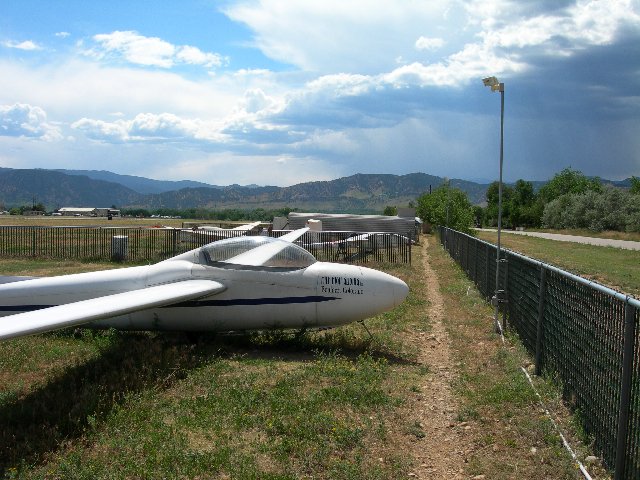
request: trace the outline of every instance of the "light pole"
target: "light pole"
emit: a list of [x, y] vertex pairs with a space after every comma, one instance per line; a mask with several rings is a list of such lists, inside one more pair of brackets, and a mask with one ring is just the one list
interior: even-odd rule
[[494, 327], [496, 332], [500, 331], [498, 320], [499, 302], [500, 304], [499, 291], [500, 255], [501, 228], [502, 222], [502, 187], [503, 165], [503, 141], [504, 119], [504, 83], [500, 83], [494, 75], [493, 77], [482, 78], [484, 86], [490, 86], [492, 92], [497, 91], [501, 92], [501, 113], [500, 148], [499, 190], [498, 221], [497, 249], [496, 264], [495, 296], [491, 299], [494, 306]]

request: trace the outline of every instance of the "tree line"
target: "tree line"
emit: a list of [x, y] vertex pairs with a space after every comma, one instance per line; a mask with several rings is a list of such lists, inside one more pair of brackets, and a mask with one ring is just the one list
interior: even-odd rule
[[149, 217], [156, 216], [179, 217], [185, 219], [205, 220], [216, 221], [256, 221], [271, 222], [275, 216], [282, 216], [286, 217], [289, 213], [300, 210], [285, 207], [280, 209], [268, 210], [260, 208], [250, 211], [235, 209], [213, 210], [199, 208], [177, 209], [164, 208], [156, 209], [145, 209], [141, 208], [133, 209], [125, 209], [121, 210], [121, 215], [129, 215], [135, 217]]
[[[567, 167], [557, 174], [536, 192], [531, 182], [520, 179], [513, 186], [502, 184], [502, 228], [528, 227], [533, 228], [573, 229], [584, 228], [595, 232], [610, 230], [640, 232], [640, 178], [631, 177], [631, 186], [627, 192], [610, 184], [603, 184], [599, 177], [588, 178], [581, 172]], [[470, 205], [466, 193], [443, 183], [430, 194], [425, 193], [418, 198], [417, 215], [425, 221], [437, 225], [448, 226], [467, 233], [473, 233], [471, 228], [474, 224], [489, 227], [496, 227], [498, 223], [499, 184], [496, 180], [488, 188], [486, 194], [487, 204], [485, 208]]]

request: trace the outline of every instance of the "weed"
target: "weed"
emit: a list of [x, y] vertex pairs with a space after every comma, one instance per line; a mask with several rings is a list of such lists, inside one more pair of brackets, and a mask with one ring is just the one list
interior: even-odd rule
[[426, 435], [424, 431], [420, 422], [419, 421], [415, 421], [409, 425], [407, 429], [409, 433], [413, 435], [417, 438], [420, 439], [425, 438]]

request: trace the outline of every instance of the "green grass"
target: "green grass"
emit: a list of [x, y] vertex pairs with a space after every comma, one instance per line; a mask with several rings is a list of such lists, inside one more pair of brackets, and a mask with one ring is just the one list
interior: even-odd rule
[[[311, 334], [307, 339], [281, 338], [278, 345], [286, 355], [295, 356], [301, 352], [309, 359], [273, 360], [267, 352], [276, 346], [250, 337], [232, 340], [235, 345], [213, 342], [195, 348], [172, 335], [108, 334], [88, 338], [60, 338], [75, 349], [85, 342], [94, 346], [94, 351], [85, 352], [83, 360], [52, 373], [46, 381], [37, 381], [27, 388], [24, 382], [4, 386], [0, 406], [0, 422], [3, 426], [1, 456], [8, 478], [166, 478], [231, 475], [235, 478], [300, 478], [322, 474], [329, 478], [396, 478], [404, 466], [402, 461], [381, 465], [367, 457], [370, 443], [384, 441], [385, 419], [404, 402], [392, 386], [406, 377], [418, 376], [417, 366], [398, 366], [401, 372], [390, 376], [390, 361], [369, 351], [340, 353], [329, 336], [325, 341]], [[61, 349], [53, 353], [38, 337], [2, 343], [3, 355], [35, 342], [38, 346], [32, 353], [33, 362], [45, 363], [57, 355], [59, 360], [70, 352]], [[314, 344], [326, 344], [321, 348], [308, 350]], [[14, 372], [23, 368], [13, 365]]]
[[[188, 342], [183, 334], [103, 332], [72, 329], [0, 343], [0, 476], [25, 479], [98, 478], [371, 479], [401, 479], [416, 468], [416, 460], [407, 455], [408, 445], [422, 441], [428, 430], [409, 413], [408, 402], [421, 392], [426, 378], [435, 374], [431, 365], [417, 363], [416, 339], [431, 329], [421, 272], [421, 256], [416, 252], [414, 265], [382, 266], [385, 271], [405, 279], [411, 288], [407, 303], [365, 322], [372, 336], [358, 323], [325, 332], [293, 335], [276, 332], [263, 336], [207, 336], [197, 346]], [[573, 468], [558, 444], [548, 420], [541, 416], [533, 394], [516, 374], [524, 354], [518, 349], [485, 353], [476, 344], [496, 342], [487, 321], [487, 306], [460, 273], [441, 251], [434, 266], [439, 272], [445, 297], [446, 324], [452, 338], [458, 371], [454, 385], [460, 401], [457, 420], [474, 423], [473, 450], [464, 474], [485, 474], [489, 478], [508, 478], [513, 458], [522, 458], [522, 478], [541, 478], [540, 471], [559, 479]], [[556, 407], [562, 401], [554, 384], [541, 383], [543, 394]], [[526, 456], [531, 445], [538, 445], [547, 463]]]
[[[547, 263], [580, 276], [587, 278], [624, 293], [636, 295], [640, 294], [640, 251], [628, 250], [611, 247], [605, 247], [568, 242], [563, 242], [520, 235], [510, 235], [506, 234], [501, 236], [501, 246], [534, 259]], [[478, 238], [495, 244], [497, 237], [497, 232], [479, 231]]]
[[[408, 346], [402, 336], [429, 321], [418, 314], [425, 304], [423, 286], [414, 282], [408, 303], [366, 322], [372, 338], [359, 323], [320, 333], [253, 335], [230, 337], [208, 335], [197, 346], [188, 342], [184, 334], [158, 333], [95, 332], [76, 328], [0, 343], [0, 474], [10, 478], [265, 478], [280, 479], [319, 478], [383, 479], [404, 478], [413, 460], [402, 455], [402, 446], [388, 444], [389, 418], [402, 419], [401, 409], [412, 385], [418, 384], [425, 367], [415, 364], [415, 347]], [[34, 260], [3, 267], [12, 273], [84, 271], [87, 264]], [[384, 269], [407, 280], [416, 273], [416, 267], [404, 265]], [[374, 445], [386, 446], [385, 463], [372, 455]], [[416, 435], [405, 430], [407, 442]]]
[[[541, 409], [538, 399], [521, 369], [522, 365], [530, 365], [531, 361], [516, 335], [508, 333], [504, 347], [499, 336], [493, 333], [493, 309], [482, 299], [465, 274], [435, 242], [430, 251], [433, 267], [438, 271], [445, 305], [445, 323], [451, 338], [459, 371], [453, 385], [461, 401], [456, 417], [457, 421], [470, 426], [474, 441], [465, 471], [472, 478], [478, 474], [494, 479], [523, 478], [560, 478], [577, 479], [582, 478], [552, 425]], [[560, 419], [563, 433], [582, 458], [589, 454], [588, 439], [584, 438], [577, 419], [572, 418], [562, 400], [561, 387], [550, 378], [534, 377], [535, 385], [555, 418]], [[603, 474], [602, 468], [592, 469], [591, 473]]]

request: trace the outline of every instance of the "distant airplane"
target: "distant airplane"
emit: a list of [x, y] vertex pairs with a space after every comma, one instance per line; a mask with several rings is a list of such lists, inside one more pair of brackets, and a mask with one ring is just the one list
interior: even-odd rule
[[155, 330], [197, 332], [261, 331], [273, 329], [313, 329], [334, 327], [369, 318], [396, 306], [406, 300], [409, 290], [404, 281], [385, 273], [359, 266], [319, 262], [305, 249], [292, 243], [309, 229], [304, 228], [277, 238], [262, 236], [245, 236], [220, 240], [153, 265], [45, 278], [2, 277], [0, 291], [0, 341], [77, 325], [126, 330]]

